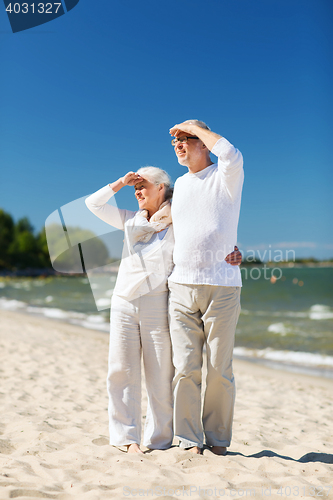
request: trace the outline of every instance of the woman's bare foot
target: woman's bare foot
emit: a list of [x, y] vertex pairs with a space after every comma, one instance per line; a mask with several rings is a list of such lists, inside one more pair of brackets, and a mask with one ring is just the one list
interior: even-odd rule
[[186, 451], [189, 451], [195, 454], [200, 454], [201, 456], [202, 452], [202, 449], [196, 446], [190, 448], [186, 448]]
[[211, 450], [214, 454], [219, 455], [225, 456], [227, 453], [227, 449], [226, 447], [218, 446], [213, 446], [211, 449]]
[[135, 454], [134, 453], [140, 454], [144, 454], [143, 453], [138, 444], [135, 443], [127, 445], [127, 453]]

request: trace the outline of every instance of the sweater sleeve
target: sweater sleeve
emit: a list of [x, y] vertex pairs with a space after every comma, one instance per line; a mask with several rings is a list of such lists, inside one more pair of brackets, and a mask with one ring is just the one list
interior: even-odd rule
[[128, 219], [133, 217], [136, 212], [134, 212], [116, 207], [108, 204], [107, 201], [115, 194], [113, 190], [107, 185], [91, 195], [85, 200], [86, 205], [91, 212], [105, 222], [118, 229], [124, 230], [125, 223]]
[[228, 193], [231, 199], [235, 200], [241, 191], [244, 177], [243, 166], [243, 158], [241, 152], [237, 149], [226, 139], [223, 137], [217, 141], [212, 149], [212, 153], [218, 157], [218, 170], [226, 187]]

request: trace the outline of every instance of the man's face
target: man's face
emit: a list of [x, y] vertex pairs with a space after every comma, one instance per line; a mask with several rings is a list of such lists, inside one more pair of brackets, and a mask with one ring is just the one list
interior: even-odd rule
[[199, 139], [191, 139], [191, 137], [195, 137], [187, 133], [180, 133], [177, 139], [181, 139], [188, 136], [187, 142], [181, 142], [179, 141], [175, 144], [174, 149], [178, 159], [179, 163], [184, 166], [188, 166], [201, 159], [206, 156], [206, 153], [202, 143]]

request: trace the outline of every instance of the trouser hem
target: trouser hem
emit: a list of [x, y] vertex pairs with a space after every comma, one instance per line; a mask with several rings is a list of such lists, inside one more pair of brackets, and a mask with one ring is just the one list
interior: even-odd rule
[[191, 442], [193, 441], [186, 440], [179, 438], [179, 447], [183, 449], [195, 447], [196, 446], [200, 448], [203, 448], [203, 443]]
[[219, 441], [213, 442], [209, 441], [211, 442], [206, 442], [206, 445], [209, 447], [218, 446], [222, 447], [226, 447], [226, 448], [230, 447], [230, 441]]

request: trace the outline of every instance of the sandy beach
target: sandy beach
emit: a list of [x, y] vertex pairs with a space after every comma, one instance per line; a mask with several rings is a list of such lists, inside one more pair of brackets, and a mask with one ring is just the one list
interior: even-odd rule
[[[217, 457], [207, 449], [202, 456], [196, 456], [175, 446], [168, 450], [148, 452], [141, 456], [129, 455], [108, 445], [108, 424], [106, 383], [108, 344], [108, 335], [72, 325], [13, 312], [0, 311], [1, 401], [0, 440], [0, 499], [19, 498], [23, 500], [33, 498], [94, 500], [116, 498], [232, 498], [333, 498], [333, 434], [333, 384], [331, 380], [287, 373], [246, 362], [234, 361], [237, 391], [232, 443], [225, 457]], [[143, 389], [143, 408], [147, 402]]]

